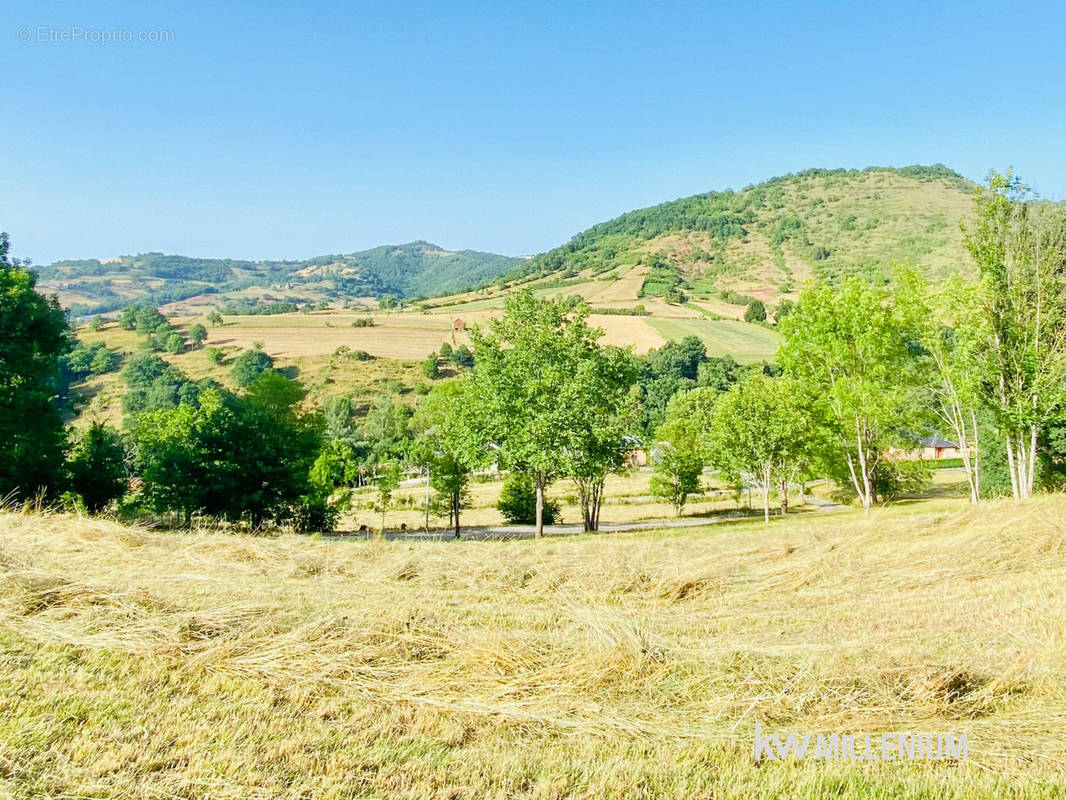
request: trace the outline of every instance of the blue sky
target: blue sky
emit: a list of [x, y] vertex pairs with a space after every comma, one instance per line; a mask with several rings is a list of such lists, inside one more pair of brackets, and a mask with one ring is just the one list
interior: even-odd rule
[[[524, 254], [547, 250], [588, 226], [627, 210], [703, 191], [744, 185], [804, 168], [944, 162], [974, 180], [1010, 164], [1045, 197], [1066, 198], [1066, 92], [1062, 45], [1066, 3], [908, 3], [665, 2], [643, 5], [614, 2], [504, 3], [425, 2], [337, 3], [7, 3], [0, 1], [0, 95], [6, 120], [0, 129], [0, 228], [11, 232], [15, 253], [43, 264], [59, 258], [101, 257], [152, 250], [202, 256], [294, 259], [422, 238], [445, 246]], [[38, 41], [79, 27], [84, 31], [173, 31], [170, 43]]]

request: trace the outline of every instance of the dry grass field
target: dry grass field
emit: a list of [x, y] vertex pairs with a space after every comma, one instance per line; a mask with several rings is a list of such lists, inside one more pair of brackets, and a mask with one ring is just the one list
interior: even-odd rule
[[[0, 514], [0, 792], [16, 798], [887, 798], [1041, 798], [1066, 796], [1066, 645], [1066, 499], [1054, 495], [1025, 504], [916, 504], [878, 510], [869, 521], [852, 512], [666, 533], [620, 534], [509, 542], [362, 542], [155, 532], [64, 515]], [[777, 731], [865, 732], [918, 731], [967, 733], [969, 759], [961, 762], [754, 761], [754, 721]]]

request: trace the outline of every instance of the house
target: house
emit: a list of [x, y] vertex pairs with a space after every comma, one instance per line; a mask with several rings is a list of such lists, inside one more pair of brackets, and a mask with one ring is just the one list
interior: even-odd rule
[[961, 449], [958, 444], [949, 441], [937, 435], [920, 439], [919, 444], [921, 449], [920, 454], [921, 458], [927, 460], [936, 460], [948, 458], [956, 458], [961, 457]]
[[453, 332], [461, 332], [465, 331], [465, 323], [462, 319], [458, 319], [453, 320]]

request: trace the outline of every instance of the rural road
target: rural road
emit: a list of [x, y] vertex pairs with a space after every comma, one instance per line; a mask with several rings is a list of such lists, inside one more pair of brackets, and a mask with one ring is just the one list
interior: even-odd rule
[[[626, 523], [601, 523], [598, 533], [607, 533], [696, 527], [728, 522], [762, 519], [758, 513], [667, 519], [652, 519]], [[532, 525], [501, 525], [497, 526], [463, 526], [460, 539], [467, 540], [504, 540], [534, 538], [536, 528]], [[427, 533], [423, 530], [387, 531], [384, 538], [396, 541], [437, 541], [454, 539], [454, 532], [450, 529], [434, 529]], [[560, 525], [545, 525], [544, 530], [545, 537], [576, 535], [584, 532], [581, 524], [564, 524]], [[807, 505], [816, 507], [821, 512], [838, 510], [842, 507], [828, 500], [807, 496]], [[327, 538], [358, 539], [373, 537], [373, 532], [367, 534], [354, 531], [340, 531]]]

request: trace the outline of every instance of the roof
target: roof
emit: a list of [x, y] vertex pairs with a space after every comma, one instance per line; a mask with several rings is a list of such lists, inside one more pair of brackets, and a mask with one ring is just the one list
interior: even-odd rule
[[921, 438], [918, 443], [923, 447], [940, 448], [952, 448], [959, 449], [959, 445], [936, 435], [936, 436]]

